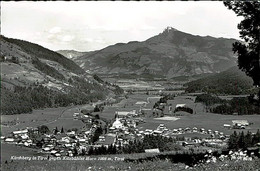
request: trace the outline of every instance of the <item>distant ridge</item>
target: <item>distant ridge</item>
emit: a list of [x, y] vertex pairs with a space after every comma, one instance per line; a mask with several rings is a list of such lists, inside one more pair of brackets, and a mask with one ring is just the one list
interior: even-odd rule
[[73, 58], [81, 56], [88, 53], [89, 52], [81, 52], [73, 50], [58, 50], [57, 53], [58, 53], [66, 57], [66, 58], [73, 59]]

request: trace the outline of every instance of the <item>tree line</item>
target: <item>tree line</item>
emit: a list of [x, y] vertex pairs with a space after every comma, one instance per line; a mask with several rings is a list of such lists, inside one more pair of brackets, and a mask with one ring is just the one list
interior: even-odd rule
[[147, 135], [146, 134], [142, 140], [135, 139], [134, 141], [129, 141], [129, 144], [123, 146], [119, 145], [120, 146], [112, 145], [112, 144], [108, 147], [103, 146], [94, 148], [95, 147], [90, 147], [89, 151], [89, 155], [97, 155], [116, 154], [126, 154], [137, 153], [141, 153], [145, 152], [145, 149], [153, 149], [157, 148], [161, 151], [176, 151], [181, 150], [184, 148], [183, 147], [175, 143], [177, 141], [176, 140], [170, 137], [169, 138], [161, 136]]
[[217, 113], [222, 114], [235, 114], [233, 113], [240, 115], [259, 114], [260, 114], [260, 106], [257, 102], [257, 100], [254, 100], [253, 96], [251, 95], [247, 97], [234, 97], [233, 99], [229, 100], [224, 100], [216, 96], [209, 94], [201, 94], [196, 97], [195, 102], [196, 103], [200, 102], [204, 104], [206, 107], [207, 112]]
[[216, 104], [220, 104], [226, 101], [224, 100], [223, 100], [220, 98], [216, 96], [214, 96], [210, 94], [200, 94], [202, 95], [197, 95], [196, 100], [195, 98], [195, 103], [201, 102], [202, 103], [206, 105], [207, 106], [213, 105]]
[[248, 97], [236, 97], [231, 100], [218, 106], [214, 107], [210, 109], [210, 112], [215, 113], [226, 114], [230, 114], [247, 115], [256, 114], [260, 114], [260, 106], [254, 104], [249, 101]]
[[257, 134], [252, 134], [252, 133], [248, 131], [247, 134], [244, 134], [244, 132], [237, 133], [235, 130], [234, 133], [230, 135], [230, 137], [228, 141], [228, 149], [232, 150], [236, 150], [241, 149], [245, 150], [249, 147], [253, 147], [256, 146], [257, 143], [260, 143], [260, 132], [258, 129], [256, 133]]
[[2, 96], [1, 97], [1, 110], [2, 114], [8, 115], [12, 114], [29, 113], [34, 109], [44, 108], [51, 107], [63, 107], [68, 106], [72, 104], [78, 105], [83, 104], [100, 99], [102, 99], [106, 96], [102, 92], [98, 92], [98, 91], [87, 94], [79, 90], [74, 90], [67, 92], [69, 93], [64, 93], [57, 91], [49, 89], [41, 85], [35, 86], [23, 87], [16, 86], [13, 91], [2, 87], [1, 92]]

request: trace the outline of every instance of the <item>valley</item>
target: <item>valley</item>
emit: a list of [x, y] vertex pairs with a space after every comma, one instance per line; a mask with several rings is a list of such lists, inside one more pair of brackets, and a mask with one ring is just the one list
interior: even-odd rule
[[[249, 131], [255, 134], [260, 128], [260, 115], [223, 115], [207, 112], [205, 106], [201, 103], [195, 103], [196, 94], [185, 93], [184, 90], [174, 91], [166, 91], [163, 86], [166, 82], [152, 82], [155, 84], [147, 83], [146, 84], [151, 86], [144, 89], [141, 85], [139, 89], [132, 84], [143, 85], [144, 81], [124, 80], [117, 80], [125, 85], [124, 89], [129, 92], [126, 96], [122, 96], [119, 102], [108, 105], [103, 105], [104, 109], [99, 112], [92, 112], [93, 116], [97, 115], [109, 124], [112, 124], [115, 120], [115, 115], [121, 112], [125, 112], [129, 113], [133, 112], [137, 116], [132, 116], [127, 120], [142, 120], [142, 122], [138, 123], [135, 128], [137, 130], [135, 136], [139, 134], [143, 136], [149, 130], [157, 130], [158, 125], [163, 125], [170, 131], [166, 131], [163, 135], [167, 136], [192, 138], [196, 137], [202, 139], [212, 138], [213, 133], [205, 134], [206, 133], [188, 132], [176, 133], [173, 131], [181, 129], [193, 129], [193, 128], [216, 131], [226, 136], [230, 135], [235, 131], [243, 131], [240, 129], [229, 129], [224, 127], [225, 124], [232, 125], [232, 121], [237, 120], [247, 120], [250, 124], [244, 131]], [[104, 104], [105, 101], [98, 101], [100, 102], [83, 105], [65, 107], [51, 108], [39, 110], [35, 110], [30, 114], [4, 115], [2, 116], [1, 125], [2, 138], [10, 136], [12, 132], [30, 127], [36, 128], [42, 125], [46, 125], [49, 129], [49, 130], [62, 129], [66, 132], [73, 129], [77, 129], [80, 133], [83, 130], [87, 130], [87, 123], [83, 122], [79, 116], [76, 120], [74, 114], [78, 113], [83, 116], [80, 112], [84, 110], [93, 111], [96, 104]], [[153, 114], [154, 109], [153, 107], [156, 102], [166, 94], [170, 94], [175, 96], [173, 100], [168, 100], [166, 105], [163, 110], [164, 116], [158, 117], [154, 117]], [[111, 145], [109, 144], [117, 141], [113, 138], [117, 135], [116, 131], [111, 133], [108, 129], [108, 133], [103, 135], [105, 139], [103, 144], [99, 139], [95, 144]], [[184, 104], [193, 109], [193, 113], [181, 112], [173, 113], [171, 108], [175, 108], [179, 104]], [[3, 159], [8, 160], [8, 148], [2, 148]], [[235, 96], [219, 96], [222, 98], [227, 99], [237, 97]], [[15, 151], [17, 152], [12, 151], [12, 155], [19, 156], [20, 150]], [[1, 146], [11, 146], [6, 142]], [[38, 153], [44, 155], [50, 154]], [[157, 88], [153, 89], [156, 84]], [[93, 125], [96, 122], [92, 122]]]
[[61, 2], [1, 2], [0, 65], [0, 104], [1, 118], [0, 122], [1, 160], [0, 171], [114, 171], [118, 170], [133, 171], [137, 170], [148, 171], [181, 171], [186, 170], [239, 171], [260, 170], [260, 46], [259, 42], [260, 16], [260, 1], [175, 2], [171, 1], [155, 2]]
[[[97, 158], [101, 155], [113, 156], [124, 156], [121, 162], [142, 160], [159, 155], [171, 155], [162, 160], [181, 155], [188, 155], [189, 161], [177, 159], [173, 162], [180, 162], [190, 166], [219, 157], [217, 153], [224, 155], [225, 150], [230, 150], [232, 137], [239, 139], [245, 135], [251, 137], [248, 145], [240, 146], [247, 150], [257, 147], [260, 125], [260, 109], [254, 97], [248, 95], [256, 93], [258, 89], [252, 86], [252, 80], [236, 67], [236, 57], [232, 54], [230, 49], [233, 39], [194, 36], [169, 27], [161, 33], [143, 42], [132, 42], [112, 45], [98, 51], [80, 52], [67, 50], [55, 52], [33, 43], [16, 39], [11, 39], [1, 36], [1, 103], [1, 138], [2, 152], [1, 161], [6, 163], [15, 162], [23, 164], [32, 156], [44, 157], [42, 163], [69, 157], [83, 158], [87, 156]], [[19, 161], [11, 157], [25, 155], [25, 161]], [[245, 154], [247, 161], [260, 154]], [[212, 158], [205, 157], [198, 157], [212, 152]], [[125, 157], [128, 153], [136, 157]]]

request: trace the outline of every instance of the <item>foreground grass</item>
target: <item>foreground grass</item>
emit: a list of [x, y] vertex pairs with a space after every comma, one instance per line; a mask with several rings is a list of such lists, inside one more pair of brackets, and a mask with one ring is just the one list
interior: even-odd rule
[[15, 161], [8, 163], [3, 163], [1, 170], [8, 171], [24, 171], [22, 170], [31, 171], [49, 171], [53, 170], [62, 171], [60, 170], [68, 171], [103, 170], [107, 171], [114, 170], [156, 170], [162, 170], [160, 171], [170, 170], [177, 171], [186, 169], [191, 170], [199, 171], [204, 170], [209, 170], [214, 171], [221, 170], [228, 171], [232, 170], [241, 171], [254, 171], [260, 168], [260, 159], [256, 159], [252, 161], [228, 161], [213, 163], [204, 164], [200, 164], [192, 168], [180, 163], [173, 163], [169, 161], [165, 160], [159, 160], [157, 159], [153, 161], [147, 161], [140, 163], [133, 162], [115, 161]]

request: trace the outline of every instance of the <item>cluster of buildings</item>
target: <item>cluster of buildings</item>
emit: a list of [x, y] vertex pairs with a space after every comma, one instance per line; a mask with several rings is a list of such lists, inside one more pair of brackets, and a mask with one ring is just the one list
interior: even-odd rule
[[13, 131], [8, 137], [1, 136], [1, 140], [6, 143], [19, 145], [39, 149], [40, 152], [48, 154], [51, 154], [55, 156], [72, 156], [80, 154], [87, 153], [88, 149], [92, 144], [91, 139], [93, 137], [94, 133], [98, 126], [99, 125], [93, 124], [89, 130], [73, 131], [73, 130], [66, 132], [66, 133], [62, 131], [58, 131], [54, 129], [53, 132], [46, 133], [44, 134], [40, 133], [38, 128], [28, 128], [17, 131]]
[[[109, 129], [109, 134], [114, 136], [113, 144], [117, 146], [121, 145], [121, 146], [129, 144], [130, 141], [137, 140], [142, 140], [145, 135], [163, 136], [169, 138], [171, 137], [177, 139], [177, 137], [183, 136], [185, 138], [181, 141], [178, 141], [179, 144], [186, 146], [192, 145], [205, 144], [217, 146], [222, 146], [226, 145], [227, 136], [223, 132], [217, 131], [207, 130], [203, 128], [198, 129], [197, 127], [190, 128], [188, 127], [184, 128], [180, 128], [169, 130], [164, 124], [160, 124], [155, 130], [149, 129], [142, 130], [137, 127], [138, 123], [146, 121], [139, 117], [135, 110], [134, 110], [130, 112], [116, 112], [116, 119], [113, 123]], [[201, 139], [192, 139], [190, 135], [186, 137], [186, 135], [194, 133], [203, 134], [209, 138]]]
[[[223, 134], [223, 132], [208, 130], [201, 128], [194, 127], [192, 128], [188, 127], [184, 128], [169, 129], [163, 124], [159, 124], [155, 130], [148, 129], [142, 130], [137, 127], [138, 124], [145, 122], [145, 121], [136, 110], [130, 111], [117, 111], [115, 114], [115, 120], [107, 127], [106, 131], [101, 133], [97, 141], [93, 143], [92, 139], [98, 127], [100, 127], [100, 123], [92, 121], [95, 119], [89, 115], [80, 116], [82, 115], [79, 113], [74, 113], [73, 119], [85, 119], [91, 126], [88, 130], [70, 131], [65, 133], [61, 131], [54, 131], [51, 133], [39, 135], [39, 131], [38, 128], [27, 128], [23, 130], [15, 131], [7, 138], [1, 137], [6, 143], [12, 143], [29, 147], [39, 148], [41, 152], [51, 154], [55, 156], [72, 156], [80, 154], [86, 154], [91, 146], [95, 148], [103, 145], [107, 147], [112, 144], [116, 146], [123, 146], [129, 144], [130, 141], [138, 140], [142, 140], [145, 135], [163, 136], [168, 138], [172, 138], [176, 139], [178, 144], [185, 146], [196, 146], [204, 144], [219, 146], [226, 145], [227, 136]], [[196, 137], [196, 134], [204, 134], [206, 138], [192, 138], [192, 136]], [[31, 138], [30, 134], [38, 135], [36, 139]], [[184, 137], [181, 141], [178, 137]], [[145, 105], [145, 103], [140, 103], [140, 105]], [[240, 125], [243, 122], [239, 122]]]
[[133, 140], [142, 138], [142, 134], [139, 133], [139, 130], [137, 126], [139, 124], [145, 122], [144, 119], [140, 118], [139, 114], [135, 111], [137, 110], [133, 110], [129, 112], [123, 111], [117, 111], [116, 114], [116, 118], [109, 129], [108, 133], [111, 135], [114, 135], [114, 139], [112, 144], [117, 146], [121, 146], [129, 144], [130, 141], [134, 141]]
[[34, 128], [28, 127], [28, 128], [21, 130], [17, 131], [13, 131], [8, 137], [2, 136], [1, 137], [1, 141], [13, 144], [23, 145], [27, 147], [30, 146], [35, 145], [37, 144], [33, 143], [33, 140], [29, 137], [29, 133], [33, 133], [38, 134], [38, 128]]
[[223, 128], [232, 129], [245, 129], [248, 125], [249, 127], [249, 122], [246, 120], [232, 120], [232, 125], [230, 124], [226, 124], [222, 125], [225, 127]]

